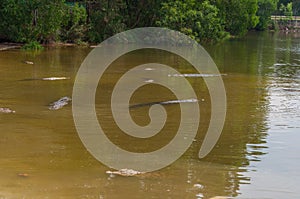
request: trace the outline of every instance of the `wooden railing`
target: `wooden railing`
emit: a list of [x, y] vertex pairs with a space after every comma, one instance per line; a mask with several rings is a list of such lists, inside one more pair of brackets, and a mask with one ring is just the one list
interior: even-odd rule
[[288, 16], [278, 16], [275, 15], [271, 16], [271, 19], [274, 20], [289, 20], [296, 21], [300, 21], [300, 16], [290, 16], [292, 17]]
[[275, 21], [278, 24], [286, 28], [299, 29], [300, 29], [300, 16], [277, 16], [273, 15], [272, 17], [271, 15], [271, 20]]

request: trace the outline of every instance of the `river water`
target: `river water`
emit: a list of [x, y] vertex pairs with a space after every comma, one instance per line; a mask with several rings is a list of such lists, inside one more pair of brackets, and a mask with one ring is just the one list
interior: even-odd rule
[[[186, 77], [194, 89], [199, 91], [197, 95], [201, 112], [200, 124], [197, 136], [188, 151], [170, 166], [157, 171], [134, 177], [113, 176], [105, 173], [110, 168], [99, 162], [85, 149], [76, 131], [72, 115], [72, 106], [68, 105], [59, 110], [48, 110], [48, 104], [64, 96], [71, 96], [76, 73], [81, 63], [92, 49], [86, 48], [52, 48], [36, 53], [13, 50], [0, 52], [0, 107], [7, 107], [17, 112], [13, 113], [0, 113], [0, 198], [156, 198], [182, 198], [207, 199], [222, 195], [225, 198], [297, 198], [300, 194], [298, 187], [300, 180], [300, 146], [298, 142], [300, 138], [300, 35], [275, 33], [249, 33], [248, 37], [227, 41], [218, 45], [204, 46], [219, 67], [225, 85], [227, 98], [227, 115], [221, 137], [212, 152], [204, 159], [198, 159], [198, 153], [210, 120], [210, 97], [202, 77]], [[179, 105], [175, 104], [165, 107], [170, 117], [167, 122], [168, 131], [152, 138], [149, 143], [126, 136], [115, 126], [109, 107], [109, 97], [115, 81], [126, 71], [128, 66], [159, 59], [170, 63], [182, 73], [195, 73], [186, 62], [171, 54], [154, 50], [150, 52], [139, 51], [120, 58], [100, 81], [95, 100], [98, 119], [108, 137], [115, 143], [131, 151], [150, 151], [162, 147], [172, 139], [177, 128], [180, 115], [178, 115]], [[174, 99], [174, 95], [164, 88], [151, 86], [134, 93], [132, 104]], [[140, 125], [149, 124], [148, 107], [131, 109], [132, 118]], [[61, 77], [63, 76], [71, 79], [55, 81], [45, 81], [38, 79], [45, 77]], [[33, 65], [24, 63], [24, 61], [33, 61]]]

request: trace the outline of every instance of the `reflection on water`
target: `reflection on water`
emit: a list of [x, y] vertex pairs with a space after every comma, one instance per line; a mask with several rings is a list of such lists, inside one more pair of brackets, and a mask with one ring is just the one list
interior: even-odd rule
[[[300, 34], [294, 34], [263, 33], [259, 35], [253, 33], [246, 38], [239, 41], [229, 42], [211, 50], [213, 56], [222, 70], [240, 74], [251, 74], [257, 78], [257, 85], [256, 89], [261, 90], [260, 99], [250, 97], [249, 100], [255, 100], [257, 104], [257, 112], [254, 117], [261, 115], [262, 123], [262, 127], [254, 131], [254, 137], [259, 138], [255, 144], [247, 143], [246, 154], [247, 160], [250, 160], [249, 165], [245, 167], [245, 171], [239, 173], [248, 177], [250, 186], [241, 184], [239, 198], [295, 198], [299, 196], [299, 192], [296, 187], [299, 182], [299, 156], [296, 151], [299, 151], [299, 146], [296, 142], [299, 140], [300, 108], [299, 82], [300, 66], [299, 58], [300, 54]], [[263, 156], [257, 154], [268, 154]], [[235, 68], [239, 65], [239, 69]]]
[[[64, 96], [71, 96], [73, 83], [78, 68], [90, 49], [67, 48], [51, 49], [35, 54], [15, 50], [0, 52], [0, 107], [9, 107], [17, 112], [13, 114], [0, 114], [0, 198], [153, 198], [208, 198], [219, 196], [246, 198], [294, 198], [300, 194], [296, 187], [299, 182], [299, 147], [297, 142], [300, 121], [299, 92], [300, 38], [296, 35], [280, 35], [276, 33], [252, 33], [247, 37], [239, 40], [227, 41], [219, 45], [206, 47], [220, 69], [226, 89], [228, 101], [226, 121], [222, 135], [217, 145], [210, 155], [202, 160], [197, 159], [197, 155], [207, 129], [210, 117], [210, 98], [203, 79], [212, 77], [186, 77], [197, 92], [201, 111], [200, 127], [196, 139], [188, 151], [172, 165], [159, 171], [135, 177], [110, 176], [105, 173], [109, 168], [95, 160], [85, 149], [77, 135], [72, 118], [71, 105], [55, 111], [48, 110], [48, 104]], [[109, 96], [115, 80], [127, 70], [127, 66], [132, 66], [145, 62], [159, 59], [171, 65], [184, 74], [194, 73], [185, 61], [175, 56], [157, 51], [146, 52], [142, 51], [123, 57], [110, 68], [100, 82], [103, 86], [97, 90], [96, 106], [99, 122], [104, 124], [108, 137], [129, 150], [140, 150], [143, 146], [147, 150], [162, 146], [170, 140], [178, 127], [178, 104], [166, 106], [167, 113], [171, 116], [166, 125], [175, 131], [161, 133], [150, 141], [140, 143], [121, 134], [114, 124], [109, 108]], [[141, 89], [133, 95], [132, 104], [172, 100], [175, 96], [167, 90], [150, 86]], [[148, 124], [147, 107], [142, 107], [131, 111], [134, 120], [140, 125]], [[18, 81], [24, 79], [36, 79], [45, 77], [70, 77], [70, 79], [55, 81]], [[33, 61], [33, 65], [25, 65], [24, 60]]]

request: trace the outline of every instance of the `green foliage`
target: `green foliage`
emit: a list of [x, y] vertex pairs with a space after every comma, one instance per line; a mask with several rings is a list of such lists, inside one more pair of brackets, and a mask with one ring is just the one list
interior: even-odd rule
[[91, 13], [90, 20], [89, 39], [93, 42], [100, 42], [111, 36], [115, 34], [123, 31], [126, 30], [126, 26], [124, 22], [124, 18], [122, 15], [122, 11], [126, 5], [125, 4], [124, 2], [120, 1], [121, 2], [107, 0], [103, 0], [101, 6], [97, 7], [94, 8]]
[[43, 50], [43, 45], [42, 47], [40, 43], [36, 41], [31, 41], [33, 42], [30, 42], [26, 44], [23, 46], [22, 47], [23, 50], [35, 50], [35, 51], [39, 50]]
[[48, 42], [57, 38], [57, 31], [60, 26], [62, 19], [63, 11], [62, 6], [64, 2], [63, 0], [56, 0], [52, 1], [48, 0], [33, 0], [29, 1], [3, 0], [0, 6], [0, 13], [2, 20], [0, 26], [0, 32], [4, 35], [9, 39], [13, 41], [20, 42], [28, 42], [37, 40], [41, 42]]
[[300, 15], [300, 0], [294, 0], [292, 1], [293, 5], [293, 14], [296, 15]]
[[257, 0], [217, 0], [215, 2], [217, 6], [220, 10], [220, 17], [222, 18], [223, 22], [225, 25], [225, 30], [229, 32], [231, 34], [237, 36], [242, 36], [246, 34], [248, 30], [254, 28], [257, 24], [259, 22], [259, 18], [255, 15], [258, 9], [258, 4]]
[[170, 28], [176, 30], [180, 31], [186, 34], [197, 41], [202, 42], [213, 42], [218, 41], [224, 39], [227, 35], [222, 26], [218, 17], [218, 9], [216, 6], [212, 5], [206, 0], [204, 2], [200, 2], [195, 0], [183, 1], [176, 0], [163, 3], [161, 9], [160, 18], [157, 22], [157, 25]]
[[282, 4], [286, 5], [290, 2], [292, 1], [290, 0], [279, 0], [279, 4], [281, 5]]
[[128, 28], [132, 28], [150, 26], [154, 26], [159, 16], [159, 11], [161, 7], [161, 3], [165, 1], [161, 0], [141, 1], [133, 0], [125, 0], [125, 5], [121, 11], [124, 18], [125, 23]]
[[292, 17], [293, 15], [293, 3], [291, 2], [289, 3], [285, 6], [284, 4], [280, 4], [280, 6], [279, 11], [280, 11], [282, 15], [289, 17]]
[[57, 40], [58, 36], [58, 31], [56, 31], [60, 28], [62, 21], [64, 12], [63, 5], [63, 0], [56, 0], [52, 1], [48, 0], [41, 0], [38, 8], [37, 9], [38, 14], [37, 15], [37, 23], [36, 27], [37, 39], [42, 42], [45, 43]]
[[17, 42], [29, 43], [33, 41], [37, 41], [43, 43], [60, 40], [65, 42], [69, 42], [81, 44], [87, 41], [97, 43], [119, 32], [137, 27], [158, 26], [166, 27], [183, 32], [198, 41], [202, 43], [219, 41], [225, 38], [230, 34], [234, 36], [244, 36], [250, 29], [265, 30], [270, 22], [270, 16], [276, 8], [278, 3], [282, 3], [281, 12], [287, 16], [291, 16], [294, 5], [300, 5], [300, 0], [150, 0], [146, 1], [128, 0], [104, 0], [82, 1], [80, 4], [73, 1], [57, 0], [1, 0], [0, 9], [0, 39], [2, 38]]
[[257, 16], [259, 16], [259, 22], [256, 27], [257, 30], [266, 30], [271, 21], [270, 17], [272, 13], [276, 10], [277, 6], [278, 0], [258, 0], [258, 7]]
[[64, 14], [60, 31], [60, 37], [62, 41], [67, 42], [80, 43], [83, 41], [87, 40], [86, 36], [87, 30], [87, 15], [85, 7], [82, 6], [77, 3], [73, 4], [75, 5], [70, 5], [68, 4], [64, 6], [66, 11]]
[[286, 9], [285, 15], [291, 17], [293, 16], [293, 3], [291, 2], [287, 4]]
[[30, 23], [31, 19], [31, 13], [26, 2], [21, 2], [17, 3], [16, 1], [12, 0], [3, 0], [1, 4], [0, 5], [1, 21], [0, 28], [1, 33], [7, 37], [7, 38], [12, 40], [14, 41], [23, 42], [28, 38], [32, 37], [31, 35], [31, 31], [27, 24]]

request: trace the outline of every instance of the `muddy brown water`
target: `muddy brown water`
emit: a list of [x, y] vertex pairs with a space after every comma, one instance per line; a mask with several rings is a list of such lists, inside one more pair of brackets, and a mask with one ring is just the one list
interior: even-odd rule
[[[0, 113], [0, 198], [153, 198], [211, 198], [217, 196], [244, 198], [297, 198], [300, 194], [298, 188], [300, 176], [299, 134], [300, 124], [300, 34], [250, 33], [246, 38], [227, 41], [218, 45], [205, 47], [217, 64], [222, 75], [226, 90], [228, 104], [225, 125], [221, 137], [213, 151], [203, 160], [198, 159], [197, 154], [208, 126], [210, 115], [210, 97], [202, 77], [187, 77], [193, 88], [197, 90], [201, 113], [200, 125], [196, 139], [186, 153], [172, 165], [144, 176], [132, 177], [110, 176], [105, 172], [111, 169], [94, 159], [86, 150], [80, 140], [74, 125], [71, 104], [59, 110], [52, 111], [46, 106], [64, 96], [72, 96], [73, 84], [78, 68], [91, 49], [87, 48], [51, 48], [38, 53], [26, 52], [18, 50], [1, 51], [0, 56], [0, 107], [7, 107], [17, 112], [13, 113]], [[101, 80], [96, 95], [96, 109], [99, 121], [113, 142], [131, 151], [151, 151], [163, 146], [170, 141], [176, 131], [180, 117], [178, 104], [170, 105], [165, 107], [170, 117], [167, 122], [169, 130], [147, 141], [134, 140], [123, 135], [112, 121], [112, 116], [109, 110], [109, 95], [115, 80], [131, 65], [135, 65], [146, 61], [158, 59], [171, 64], [182, 73], [194, 73], [187, 63], [173, 55], [157, 51], [139, 51], [120, 58]], [[164, 88], [147, 86], [135, 93], [132, 99], [132, 104], [162, 101], [173, 99], [174, 95]], [[150, 122], [147, 113], [149, 107], [141, 107], [131, 110], [132, 117], [139, 125], [145, 125]], [[53, 81], [38, 80], [45, 77], [71, 77], [67, 79]], [[24, 61], [31, 61], [35, 64], [25, 64]], [[29, 81], [19, 81], [25, 79], [33, 79]]]

